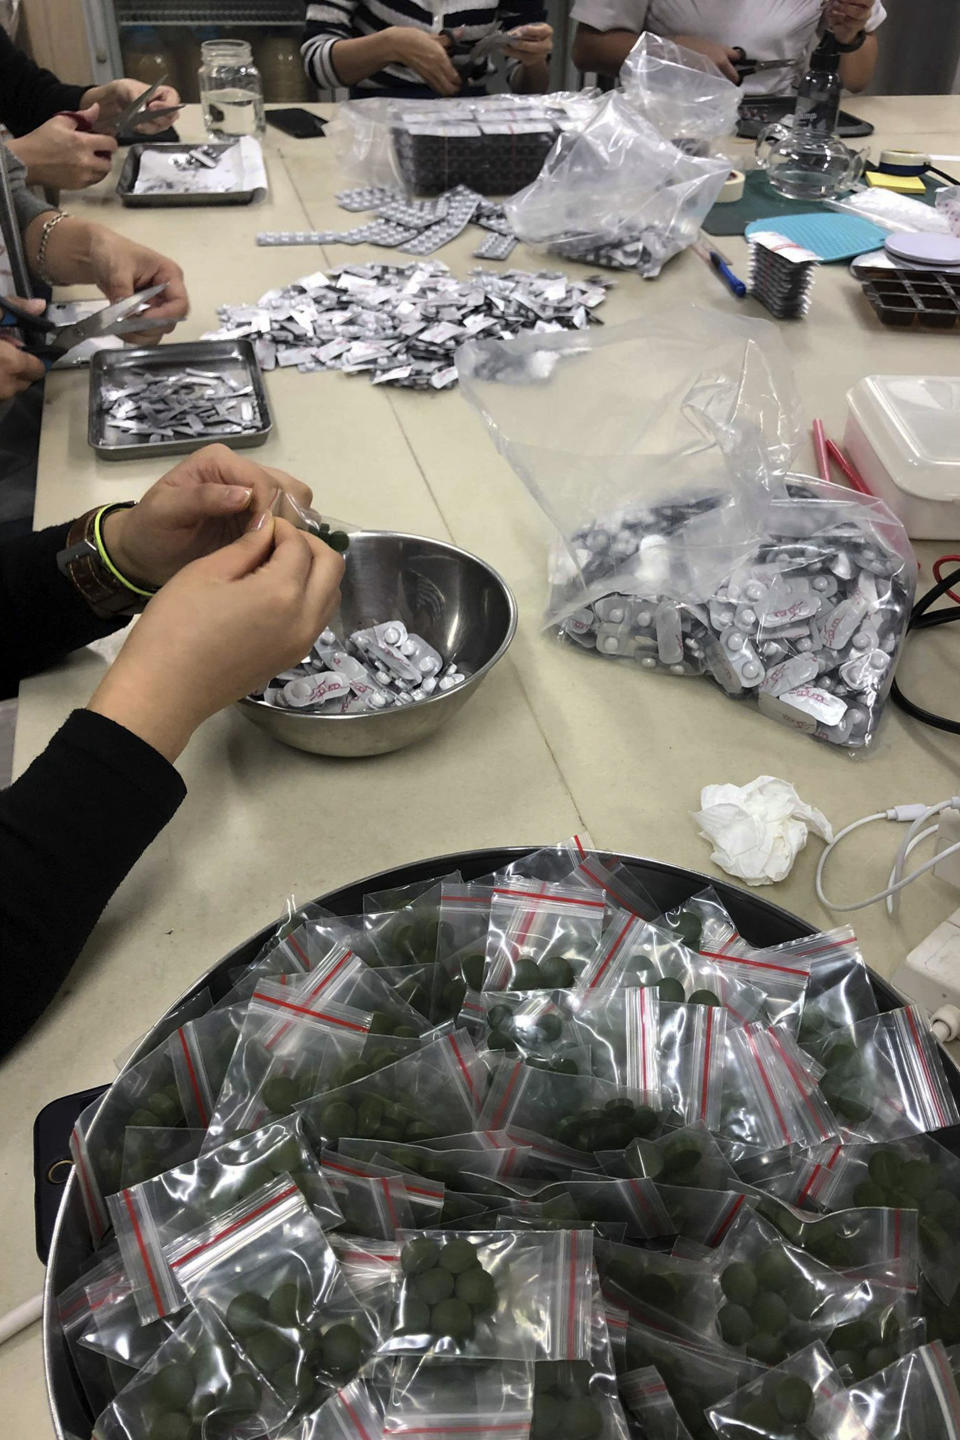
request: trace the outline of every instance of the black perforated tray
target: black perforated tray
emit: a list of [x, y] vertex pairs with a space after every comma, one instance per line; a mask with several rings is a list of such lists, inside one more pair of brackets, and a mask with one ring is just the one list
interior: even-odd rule
[[960, 274], [933, 271], [901, 270], [877, 273], [863, 285], [863, 292], [883, 324], [898, 327], [920, 326], [928, 328], [949, 329], [955, 327], [960, 319]]

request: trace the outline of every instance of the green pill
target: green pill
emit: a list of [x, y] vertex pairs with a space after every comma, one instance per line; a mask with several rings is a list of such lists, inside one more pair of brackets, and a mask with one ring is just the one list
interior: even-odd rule
[[431, 1326], [431, 1316], [430, 1307], [414, 1295], [405, 1295], [402, 1304], [402, 1321], [399, 1331], [400, 1335], [422, 1335], [429, 1334]]
[[[436, 1126], [424, 1121], [411, 1121], [403, 1123], [403, 1138], [412, 1143], [418, 1142], [432, 1138], [437, 1134]], [[383, 1135], [387, 1134], [384, 1126]]]
[[661, 1001], [669, 1003], [683, 1003], [685, 999], [685, 991], [680, 981], [673, 977], [664, 976], [655, 983]]
[[777, 1335], [785, 1329], [790, 1319], [790, 1313], [783, 1297], [775, 1292], [767, 1291], [759, 1294], [750, 1309], [750, 1314], [758, 1330], [771, 1335]]
[[365, 1348], [361, 1337], [351, 1325], [343, 1321], [330, 1327], [322, 1336], [320, 1354], [324, 1367], [332, 1373], [340, 1376], [355, 1372], [363, 1364]]
[[759, 1287], [782, 1293], [793, 1287], [799, 1279], [797, 1268], [783, 1250], [774, 1248], [766, 1251], [759, 1257], [756, 1266], [756, 1275]]
[[422, 1236], [411, 1241], [404, 1246], [401, 1255], [401, 1269], [406, 1276], [419, 1275], [430, 1270], [438, 1264], [442, 1247], [437, 1243]]
[[150, 1440], [189, 1440], [193, 1432], [193, 1422], [188, 1414], [177, 1411], [171, 1411], [158, 1417], [152, 1424], [149, 1431]]
[[262, 1089], [261, 1097], [266, 1108], [275, 1114], [287, 1113], [301, 1098], [300, 1083], [289, 1076], [273, 1076], [266, 1081]]
[[691, 1178], [702, 1157], [700, 1147], [695, 1140], [683, 1138], [666, 1142], [663, 1148], [663, 1174], [665, 1180], [676, 1180], [676, 1183], [683, 1183]]
[[306, 1307], [301, 1300], [300, 1288], [296, 1282], [286, 1282], [273, 1290], [268, 1303], [268, 1314], [272, 1323], [283, 1328], [292, 1328], [304, 1323]]
[[514, 1036], [504, 1029], [490, 1029], [487, 1036], [487, 1046], [489, 1050], [513, 1053], [518, 1049]]
[[216, 1408], [237, 1415], [252, 1415], [257, 1412], [261, 1402], [262, 1390], [260, 1385], [252, 1375], [242, 1374], [232, 1377]]
[[268, 1329], [261, 1329], [244, 1340], [244, 1348], [251, 1362], [262, 1375], [271, 1375], [282, 1367], [295, 1361], [297, 1351], [292, 1342], [279, 1332]]
[[510, 1029], [513, 1023], [514, 1011], [512, 1007], [502, 1003], [491, 1006], [488, 1012], [487, 1019], [488, 1027], [496, 1029]]
[[872, 1154], [867, 1165], [869, 1177], [877, 1184], [887, 1188], [895, 1187], [899, 1181], [901, 1165], [900, 1158], [896, 1151], [885, 1149], [879, 1149]]
[[774, 1366], [782, 1362], [787, 1356], [787, 1350], [781, 1340], [776, 1337], [769, 1335], [758, 1334], [746, 1343], [746, 1353], [752, 1359], [764, 1365]]
[[476, 1248], [468, 1240], [453, 1240], [443, 1246], [439, 1258], [439, 1265], [449, 1272], [457, 1275], [480, 1263]]
[[454, 1297], [442, 1301], [432, 1308], [430, 1328], [435, 1336], [448, 1336], [456, 1340], [466, 1340], [472, 1336], [474, 1328], [473, 1310], [464, 1300]]
[[717, 1319], [722, 1337], [728, 1344], [735, 1346], [743, 1345], [755, 1335], [756, 1327], [750, 1313], [742, 1306], [730, 1303], [720, 1308]]
[[281, 1367], [271, 1378], [272, 1387], [282, 1396], [299, 1405], [307, 1401], [313, 1393], [314, 1385], [313, 1378], [304, 1367], [292, 1362]]
[[515, 963], [514, 976], [510, 988], [514, 990], [532, 990], [542, 988], [544, 983], [540, 968], [536, 961], [528, 957], [522, 957]]
[[698, 951], [700, 946], [702, 934], [702, 921], [694, 911], [681, 910], [669, 923], [669, 927], [681, 942], [690, 949]]
[[753, 1267], [746, 1262], [731, 1262], [720, 1275], [720, 1285], [725, 1297], [735, 1305], [746, 1307], [752, 1303], [757, 1293], [757, 1282]]
[[698, 989], [689, 996], [687, 1003], [718, 1007], [722, 1004], [719, 998], [713, 991], [707, 989]]
[[150, 1096], [146, 1103], [146, 1108], [152, 1112], [163, 1126], [175, 1126], [182, 1117], [183, 1113], [178, 1097], [165, 1091], [160, 1091]]
[[440, 1266], [435, 1266], [413, 1277], [410, 1282], [412, 1293], [426, 1304], [435, 1305], [453, 1295], [455, 1287], [454, 1276], [450, 1271]]
[[128, 1127], [133, 1128], [156, 1127], [162, 1123], [158, 1118], [151, 1110], [144, 1108], [137, 1108], [130, 1116], [127, 1122]]
[[544, 1043], [550, 1043], [558, 1041], [562, 1035], [563, 1025], [561, 1017], [555, 1014], [544, 1014], [536, 1023], [535, 1030], [538, 1040]]
[[603, 1416], [598, 1406], [588, 1399], [581, 1398], [568, 1401], [564, 1408], [564, 1418], [561, 1430], [567, 1440], [592, 1440], [603, 1430]]
[[782, 1432], [781, 1418], [774, 1402], [761, 1396], [754, 1396], [744, 1405], [737, 1418], [742, 1426], [766, 1436], [779, 1436]]
[[323, 1136], [335, 1141], [343, 1136], [355, 1133], [356, 1127], [356, 1113], [353, 1107], [344, 1100], [333, 1100], [322, 1106], [319, 1112], [319, 1125]]
[[938, 1178], [935, 1168], [924, 1160], [911, 1159], [905, 1161], [901, 1169], [899, 1180], [900, 1186], [907, 1194], [915, 1199], [924, 1199], [935, 1190]]
[[553, 956], [546, 958], [539, 962], [539, 966], [542, 980], [549, 989], [566, 989], [573, 985], [575, 978], [575, 968], [566, 957]]
[[530, 1431], [531, 1440], [555, 1440], [564, 1430], [566, 1418], [565, 1408], [562, 1402], [549, 1393], [537, 1393], [535, 1400]]
[[360, 1101], [357, 1110], [357, 1123], [359, 1134], [363, 1136], [376, 1136], [384, 1118], [384, 1104], [377, 1096], [367, 1096]]
[[241, 1292], [230, 1301], [226, 1309], [225, 1318], [228, 1329], [240, 1339], [257, 1332], [268, 1318], [268, 1302], [264, 1297], [254, 1292]]
[[300, 1169], [303, 1163], [303, 1150], [297, 1141], [291, 1137], [272, 1149], [264, 1159], [272, 1174], [291, 1173]]
[[852, 1199], [856, 1206], [869, 1208], [882, 1207], [886, 1206], [886, 1194], [883, 1188], [873, 1180], [866, 1180], [857, 1183], [852, 1192]]
[[475, 1266], [457, 1275], [455, 1283], [455, 1295], [469, 1304], [473, 1310], [479, 1313], [488, 1313], [496, 1308], [498, 1296], [495, 1284], [492, 1277], [479, 1266]]
[[195, 1379], [191, 1367], [184, 1363], [172, 1363], [159, 1370], [150, 1381], [149, 1391], [151, 1400], [158, 1405], [173, 1410], [183, 1409], [191, 1401], [195, 1388]]

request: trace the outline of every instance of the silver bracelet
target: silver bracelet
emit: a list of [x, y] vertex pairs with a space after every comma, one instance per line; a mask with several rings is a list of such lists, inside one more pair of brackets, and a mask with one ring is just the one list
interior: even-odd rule
[[57, 225], [67, 217], [65, 212], [57, 211], [44, 222], [42, 229], [37, 253], [36, 270], [38, 278], [45, 284], [52, 287], [57, 283], [47, 270], [46, 265], [46, 257], [50, 236]]

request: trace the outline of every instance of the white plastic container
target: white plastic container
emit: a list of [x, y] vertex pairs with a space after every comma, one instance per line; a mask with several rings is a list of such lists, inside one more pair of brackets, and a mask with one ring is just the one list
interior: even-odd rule
[[880, 376], [867, 376], [847, 391], [848, 415], [844, 438], [845, 449], [871, 492], [889, 505], [902, 521], [911, 539], [960, 540], [960, 376]]

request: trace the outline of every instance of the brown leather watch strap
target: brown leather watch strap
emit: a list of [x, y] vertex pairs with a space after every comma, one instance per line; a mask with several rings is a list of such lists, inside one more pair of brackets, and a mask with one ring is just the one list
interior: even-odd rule
[[72, 583], [94, 614], [103, 619], [110, 619], [137, 614], [144, 608], [146, 598], [129, 589], [115, 577], [101, 559], [97, 549], [95, 534], [95, 524], [98, 513], [104, 516], [115, 509], [132, 508], [133, 501], [106, 507], [98, 506], [75, 519], [68, 533], [66, 547], [57, 556], [58, 568]]

